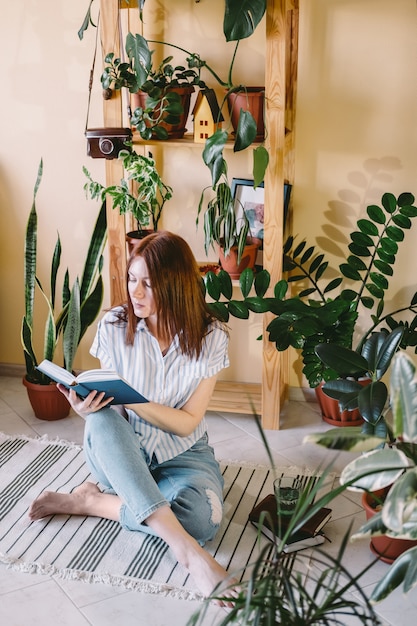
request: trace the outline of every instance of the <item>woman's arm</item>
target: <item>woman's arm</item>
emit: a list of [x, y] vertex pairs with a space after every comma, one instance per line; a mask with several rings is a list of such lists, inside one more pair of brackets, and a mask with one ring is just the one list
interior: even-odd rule
[[167, 432], [183, 437], [190, 435], [202, 420], [204, 416], [212, 396], [217, 378], [217, 375], [202, 380], [190, 398], [181, 409], [177, 409], [153, 402], [125, 405], [127, 409], [131, 409], [138, 413], [143, 419]]

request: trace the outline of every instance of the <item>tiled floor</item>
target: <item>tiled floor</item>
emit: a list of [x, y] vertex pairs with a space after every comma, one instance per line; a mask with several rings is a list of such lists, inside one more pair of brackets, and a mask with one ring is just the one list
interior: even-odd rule
[[[0, 563], [0, 624], [10, 626], [30, 626], [41, 623], [45, 626], [113, 626], [117, 623], [126, 626], [183, 626], [197, 607], [197, 603], [122, 589], [103, 584], [90, 584], [37, 574], [18, 573]], [[314, 402], [290, 402], [283, 411], [280, 430], [266, 432], [275, 463], [279, 465], [304, 465], [313, 469], [333, 458], [338, 472], [353, 455], [346, 453], [333, 453], [310, 444], [302, 445], [303, 437], [310, 432], [328, 429], [322, 421]], [[58, 422], [41, 421], [34, 417], [26, 396], [26, 392], [19, 378], [0, 377], [0, 430], [8, 434], [23, 434], [34, 437], [45, 434], [52, 438], [58, 437], [78, 443], [82, 442], [83, 420], [74, 414]], [[268, 460], [260, 435], [252, 418], [235, 414], [209, 413], [208, 418], [209, 437], [218, 458], [268, 464]], [[327, 533], [332, 541], [328, 550], [334, 553], [337, 549], [338, 539], [345, 531], [351, 521], [356, 529], [365, 519], [356, 493], [340, 496], [332, 505], [333, 517], [327, 528]], [[404, 597], [398, 589], [376, 607], [384, 625], [415, 624], [417, 605], [417, 589]], [[349, 545], [345, 565], [352, 572], [358, 572], [373, 559], [366, 543], [362, 541]], [[388, 566], [380, 563], [367, 573], [363, 581], [363, 588], [370, 590]], [[219, 623], [221, 610], [214, 607], [210, 615], [214, 623]]]

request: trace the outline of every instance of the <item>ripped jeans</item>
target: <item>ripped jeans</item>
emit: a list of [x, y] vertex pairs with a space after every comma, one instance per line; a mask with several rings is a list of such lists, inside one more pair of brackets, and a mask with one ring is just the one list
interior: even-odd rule
[[106, 492], [117, 494], [122, 501], [120, 512], [120, 524], [128, 530], [141, 531], [156, 534], [143, 522], [157, 509], [168, 504], [184, 528], [202, 545], [214, 537], [220, 525], [223, 511], [223, 478], [206, 434], [189, 449], [169, 461], [158, 463], [155, 457], [150, 460], [141, 446], [140, 438], [134, 431], [132, 426], [119, 414], [110, 407], [87, 415], [84, 438], [84, 452], [90, 471], [103, 486]]

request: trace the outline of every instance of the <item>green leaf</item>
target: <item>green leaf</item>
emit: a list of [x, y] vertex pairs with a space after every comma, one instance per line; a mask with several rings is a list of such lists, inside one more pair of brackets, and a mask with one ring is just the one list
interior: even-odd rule
[[311, 246], [311, 247], [304, 251], [304, 252], [301, 258], [300, 263], [302, 265], [304, 264], [310, 259], [313, 254], [315, 250], [314, 246]]
[[319, 280], [324, 273], [328, 266], [328, 262], [323, 262], [319, 267], [316, 272], [316, 280]]
[[417, 381], [415, 377], [415, 367], [410, 357], [404, 352], [400, 352], [396, 356], [393, 362], [391, 373], [391, 405], [393, 413], [393, 431], [395, 437], [401, 437], [406, 442], [412, 442], [417, 440]]
[[378, 230], [374, 223], [369, 220], [365, 219], [360, 219], [356, 222], [358, 227], [364, 234], [372, 236], [377, 236], [379, 231]]
[[368, 309], [372, 309], [374, 305], [374, 299], [369, 297], [363, 296], [360, 299], [360, 301], [364, 307]]
[[139, 34], [134, 35], [129, 32], [126, 37], [126, 52], [132, 63], [136, 76], [136, 84], [133, 88], [135, 92], [140, 88], [147, 79], [152, 65], [152, 55], [147, 43], [146, 39]]
[[204, 162], [207, 166], [214, 162], [217, 158], [221, 156], [225, 145], [228, 138], [228, 132], [221, 130], [217, 130], [214, 134], [207, 139], [202, 154]]
[[379, 248], [376, 252], [380, 260], [392, 266], [395, 262], [395, 256], [386, 253], [383, 249]]
[[368, 215], [372, 221], [377, 223], [380, 224], [385, 224], [386, 220], [385, 214], [384, 213], [380, 207], [376, 205], [370, 205], [367, 207], [367, 211]]
[[417, 207], [413, 206], [402, 206], [400, 210], [401, 214], [402, 214], [408, 217], [413, 218], [417, 216]]
[[254, 280], [254, 274], [252, 269], [246, 268], [241, 274], [239, 278], [239, 282], [242, 295], [246, 298], [249, 294], [252, 288]]
[[341, 283], [343, 279], [341, 277], [334, 279], [328, 283], [324, 290], [324, 293], [328, 293], [328, 292], [333, 290], [338, 287]]
[[90, 24], [95, 27], [97, 26], [92, 22], [91, 11], [91, 7], [93, 0], [90, 0], [90, 2], [85, 16], [82, 24], [78, 31], [78, 36], [80, 40], [82, 40], [85, 32]]
[[386, 275], [391, 276], [393, 275], [393, 271], [392, 267], [388, 264], [384, 262], [379, 259], [375, 259], [374, 261], [374, 265], [376, 269], [377, 269], [381, 272]]
[[367, 257], [371, 256], [371, 252], [369, 251], [367, 247], [365, 247], [359, 246], [353, 243], [348, 244], [348, 248], [352, 254], [362, 257]]
[[[287, 281], [283, 280], [282, 280], [277, 283], [276, 284], [274, 288], [274, 296], [279, 300], [283, 300], [286, 294], [288, 289], [288, 285]], [[417, 299], [417, 295], [416, 293], [416, 297]]]
[[231, 278], [229, 274], [223, 270], [218, 273], [218, 279], [220, 283], [220, 289], [222, 294], [229, 300], [232, 298], [233, 291], [233, 287]]
[[386, 598], [390, 593], [402, 583], [404, 583], [403, 592], [406, 593], [414, 587], [417, 581], [417, 546], [408, 550], [399, 556], [389, 568], [383, 577], [376, 585], [372, 591], [370, 598], [371, 602], [379, 602]]
[[399, 207], [403, 207], [409, 205], [413, 205], [415, 198], [413, 194], [408, 192], [402, 192], [398, 198], [397, 203]]
[[268, 166], [269, 162], [269, 154], [267, 150], [264, 146], [259, 146], [253, 150], [253, 170], [254, 188], [257, 188], [263, 181], [265, 177], [266, 170]]
[[343, 470], [340, 477], [341, 484], [351, 484], [350, 489], [355, 490], [361, 490], [376, 491], [384, 488], [396, 481], [408, 465], [407, 457], [401, 452], [394, 448], [388, 448], [381, 450], [374, 450], [363, 455], [349, 463]]
[[358, 395], [358, 408], [360, 413], [365, 420], [371, 424], [375, 425], [380, 419], [383, 411], [385, 407], [388, 396], [388, 391], [386, 385], [380, 381], [376, 381], [362, 388]]
[[252, 114], [248, 111], [241, 109], [240, 111], [233, 151], [238, 152], [244, 150], [252, 144], [255, 140], [257, 132], [257, 124]]
[[[267, 270], [263, 269], [255, 274], [255, 283], [254, 281], [255, 292], [259, 297], [263, 297], [269, 287], [270, 283], [270, 275]], [[285, 281], [282, 282], [286, 284]]]
[[407, 217], [403, 215], [399, 214], [392, 216], [392, 221], [393, 221], [395, 225], [403, 229], [410, 229], [412, 225], [411, 220]]
[[366, 282], [365, 287], [369, 292], [371, 295], [378, 299], [380, 299], [384, 297], [384, 291], [375, 285], [371, 283], [367, 283]]
[[63, 334], [63, 343], [64, 367], [71, 372], [73, 368], [73, 362], [80, 338], [81, 332], [80, 305], [80, 286], [77, 278], [71, 292], [71, 297], [69, 303], [67, 321]]
[[294, 250], [293, 253], [293, 258], [297, 258], [301, 253], [304, 249], [306, 245], [306, 241], [301, 241]]
[[229, 312], [227, 307], [225, 303], [221, 302], [214, 302], [210, 303], [209, 301], [208, 306], [212, 311], [213, 311], [215, 315], [221, 319], [222, 321], [227, 322], [229, 321]]
[[360, 271], [365, 271], [367, 268], [366, 264], [359, 258], [355, 256], [351, 255], [350, 254], [348, 258], [347, 259], [348, 264], [354, 269]]
[[370, 276], [370, 278], [374, 283], [376, 285], [381, 289], [386, 290], [384, 289], [388, 289], [389, 284], [387, 279], [382, 275], [378, 273], [374, 272], [371, 272], [369, 276]]
[[[324, 254], [320, 254], [314, 259], [313, 260], [311, 264], [310, 263], [309, 272], [311, 274], [313, 274], [318, 267], [319, 267], [322, 262], [324, 258]], [[302, 263], [304, 262], [302, 259]]]
[[355, 376], [366, 373], [368, 369], [368, 364], [366, 360], [363, 356], [352, 350], [344, 347], [333, 344], [323, 344], [316, 345], [315, 351], [318, 357], [328, 366], [335, 370], [339, 375], [344, 377], [349, 376]]
[[223, 27], [224, 34], [227, 41], [235, 41], [246, 38], [251, 36], [264, 15], [267, 3], [256, 0], [247, 0], [243, 2], [240, 0], [226, 0]]
[[250, 311], [257, 313], [264, 313], [269, 311], [270, 309], [269, 301], [262, 297], [249, 297], [245, 299], [245, 303]]
[[209, 272], [204, 276], [204, 281], [207, 291], [209, 295], [213, 300], [218, 301], [220, 297], [221, 293], [221, 286], [219, 277], [214, 274], [214, 272]]
[[361, 276], [358, 271], [354, 269], [351, 265], [347, 263], [344, 263], [339, 266], [340, 270], [345, 277], [350, 279], [352, 280], [359, 281], [361, 280]]
[[386, 234], [393, 240], [397, 242], [403, 241], [404, 237], [404, 235], [403, 231], [399, 228], [395, 226], [388, 226], [386, 229]]
[[313, 443], [324, 446], [329, 449], [334, 449], [355, 452], [364, 452], [372, 450], [381, 444], [384, 440], [377, 437], [372, 438], [366, 435], [361, 432], [361, 427], [351, 427], [347, 426], [342, 428], [335, 428], [322, 433], [315, 433], [308, 435], [304, 438], [303, 443]]
[[397, 205], [397, 201], [395, 197], [392, 193], [384, 193], [382, 197], [381, 202], [386, 211], [391, 214], [395, 212]]
[[384, 251], [388, 254], [395, 256], [397, 254], [398, 250], [398, 244], [394, 241], [391, 239], [387, 237], [382, 237], [380, 240], [380, 245]]
[[248, 307], [245, 302], [241, 302], [234, 300], [230, 300], [228, 307], [229, 313], [235, 317], [241, 319], [248, 319], [249, 315], [249, 311]]
[[373, 239], [369, 236], [361, 232], [353, 232], [350, 236], [353, 243], [359, 246], [364, 247], [370, 247], [374, 245]]

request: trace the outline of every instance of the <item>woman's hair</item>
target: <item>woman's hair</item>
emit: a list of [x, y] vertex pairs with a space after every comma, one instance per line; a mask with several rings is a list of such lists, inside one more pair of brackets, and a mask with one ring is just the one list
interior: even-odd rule
[[[128, 290], [128, 276], [130, 267], [136, 258], [142, 257], [147, 267], [157, 313], [158, 334], [171, 339], [178, 334], [181, 352], [191, 357], [200, 355], [203, 339], [213, 321], [219, 319], [209, 308], [206, 302], [201, 276], [196, 260], [188, 244], [182, 237], [167, 231], [157, 231], [146, 236], [135, 246], [128, 260], [126, 281]], [[117, 319], [126, 323], [126, 345], [133, 345], [139, 319], [135, 314], [129, 297]]]

